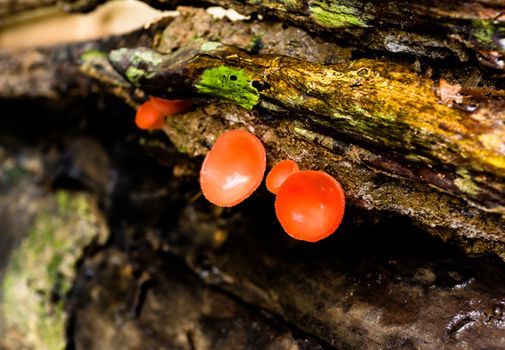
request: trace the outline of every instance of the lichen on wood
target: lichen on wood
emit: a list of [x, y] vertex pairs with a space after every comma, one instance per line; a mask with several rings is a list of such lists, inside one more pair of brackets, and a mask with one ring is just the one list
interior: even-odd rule
[[[0, 210], [13, 216], [23, 216], [22, 221], [9, 217], [2, 220], [2, 235], [0, 239], [2, 246], [2, 258], [0, 262], [1, 275], [0, 284], [0, 332], [2, 336], [0, 347], [30, 349], [53, 350], [64, 349], [67, 343], [66, 334], [68, 315], [65, 309], [65, 299], [71, 288], [75, 274], [75, 266], [81, 257], [85, 248], [93, 241], [104, 243], [107, 238], [107, 229], [92, 197], [86, 194], [60, 191], [53, 195], [45, 194], [33, 184], [34, 178], [29, 168], [14, 160], [15, 167], [18, 171], [15, 179], [12, 175], [6, 190], [0, 198]], [[8, 171], [8, 161], [0, 162], [0, 178]], [[31, 168], [40, 167], [31, 154], [23, 162], [32, 162]]]

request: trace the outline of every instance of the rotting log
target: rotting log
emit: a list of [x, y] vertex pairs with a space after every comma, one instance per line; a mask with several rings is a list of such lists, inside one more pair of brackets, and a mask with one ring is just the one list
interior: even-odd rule
[[[255, 112], [248, 112], [240, 107], [218, 104], [213, 105], [167, 120], [165, 131], [179, 151], [196, 157], [206, 153], [221, 131], [234, 128], [243, 128], [252, 131], [262, 139], [268, 150], [268, 163], [272, 165], [281, 160], [288, 158], [297, 161], [302, 169], [322, 169], [335, 176], [342, 183], [349, 204], [377, 213], [385, 215], [394, 213], [410, 217], [425, 229], [449, 242], [457, 243], [469, 253], [477, 254], [493, 251], [502, 257], [505, 246], [503, 236], [504, 224], [500, 215], [483, 211], [467, 203], [462, 199], [451, 196], [420, 182], [400, 178], [372, 170], [361, 158], [371, 154], [357, 146], [334, 141], [308, 130], [296, 121], [267, 119]], [[162, 149], [158, 138], [145, 141], [145, 146], [155, 152]], [[161, 159], [165, 159], [162, 152], [156, 155]], [[380, 161], [384, 158], [375, 156], [376, 161]], [[331, 148], [324, 144], [330, 142]]]
[[[337, 121], [351, 130], [349, 139], [327, 122], [328, 114], [314, 114], [322, 105], [306, 103], [307, 108], [266, 86], [239, 85], [260, 102], [251, 111], [238, 105], [250, 102], [220, 89], [193, 90], [201, 82], [197, 73], [191, 84], [182, 84], [176, 94], [214, 98], [195, 100], [195, 110], [167, 121], [166, 131], [172, 144], [160, 133], [147, 134], [141, 143], [163, 163], [174, 165], [174, 144], [182, 155], [199, 156], [205, 154], [218, 135], [228, 128], [246, 128], [260, 136], [267, 146], [270, 166], [285, 156], [299, 161], [302, 168], [323, 169], [338, 177], [346, 189], [350, 204], [344, 225], [338, 234], [316, 246], [293, 242], [283, 235], [272, 213], [273, 198], [262, 191], [238, 208], [222, 211], [197, 198], [197, 163], [188, 168], [174, 166], [172, 172], [192, 182], [189, 193], [182, 194], [175, 175], [168, 183], [148, 184], [149, 172], [123, 154], [124, 169], [112, 169], [107, 190], [97, 191], [116, 204], [115, 220], [109, 221], [116, 233], [127, 235], [114, 240], [129, 257], [111, 248], [87, 259], [75, 286], [94, 300], [88, 305], [77, 305], [78, 329], [74, 329], [79, 346], [86, 349], [93, 340], [124, 346], [125, 334], [135, 337], [132, 341], [153, 341], [151, 324], [161, 325], [155, 316], [165, 312], [170, 299], [158, 294], [177, 287], [180, 281], [164, 274], [168, 252], [182, 256], [205, 281], [277, 316], [298, 329], [313, 334], [339, 348], [402, 349], [409, 348], [442, 349], [473, 347], [504, 348], [503, 263], [491, 258], [467, 258], [413, 230], [410, 222], [389, 222], [390, 213], [407, 216], [432, 233], [457, 242], [471, 253], [495, 252], [504, 257], [503, 216], [488, 211], [501, 207], [500, 197], [482, 202], [460, 190], [450, 194], [417, 175], [424, 159], [411, 159], [375, 146], [373, 138], [355, 135], [345, 121], [368, 119], [367, 108], [383, 108], [361, 98], [349, 101], [365, 107], [357, 111], [338, 99], [328, 104], [350, 118]], [[108, 91], [134, 105], [144, 96], [113, 71], [104, 53], [120, 47], [150, 46], [160, 51], [170, 51], [170, 21], [164, 34], [145, 31], [109, 40], [4, 54], [2, 62], [12, 64], [13, 70], [4, 71], [0, 86], [10, 86], [3, 98], [43, 99], [60, 104], [61, 99]], [[272, 79], [273, 84], [292, 83], [286, 75], [258, 73], [267, 52], [287, 63], [287, 71], [301, 61], [286, 57], [295, 55], [316, 73], [329, 68], [343, 76], [351, 64], [349, 54], [339, 65], [323, 66], [316, 63], [337, 63], [342, 61], [323, 50], [334, 47], [333, 53], [344, 52], [327, 43], [316, 43], [316, 54], [293, 48], [308, 36], [302, 31], [292, 30], [295, 45], [261, 48], [257, 39], [251, 40], [251, 31], [236, 43], [226, 43], [261, 53], [258, 57], [222, 44], [200, 42], [213, 55], [202, 54], [185, 40], [178, 40], [195, 62], [224, 62], [258, 79]], [[501, 92], [469, 84], [467, 91], [480, 104], [476, 112], [426, 105], [450, 119], [449, 127], [471, 128], [503, 115], [493, 111], [501, 105]], [[235, 308], [229, 317], [241, 316], [255, 322], [260, 319], [212, 290], [208, 299], [199, 294], [182, 300], [195, 304], [202, 301], [210, 308], [193, 310], [197, 318], [187, 317], [202, 342], [224, 339], [202, 320], [225, 310], [213, 307], [213, 300]], [[460, 167], [472, 170], [462, 180], [469, 179], [491, 193], [475, 176], [480, 171], [495, 180], [499, 190], [503, 184], [503, 175], [480, 157], [473, 158], [449, 153]], [[380, 64], [391, 66], [422, 84], [417, 89], [438, 105], [434, 81], [393, 62], [364, 60], [356, 62], [374, 62], [367, 74]], [[51, 299], [53, 279], [43, 285], [43, 310], [49, 310], [57, 318], [62, 314], [51, 309], [62, 301]], [[441, 170], [452, 174], [449, 162], [431, 149], [422, 149], [422, 154]], [[106, 322], [114, 338], [92, 339], [98, 325], [97, 314]], [[383, 79], [408, 86], [407, 82], [384, 71], [364, 76], [372, 81]], [[366, 216], [380, 215], [382, 224], [362, 230], [357, 223]], [[118, 212], [125, 207], [135, 213], [149, 213], [135, 229], [127, 214]], [[187, 335], [183, 342], [190, 349], [196, 336], [182, 327], [167, 335]], [[125, 318], [123, 292], [132, 292], [132, 319]], [[91, 156], [68, 167], [70, 177], [94, 161]], [[110, 278], [123, 281], [127, 286], [110, 299]], [[57, 215], [46, 224], [36, 224], [34, 228], [65, 228]], [[149, 223], [166, 218], [166, 211], [178, 225], [150, 227]], [[240, 324], [228, 334], [258, 333], [246, 324]], [[222, 56], [221, 49], [233, 51], [248, 64]], [[378, 89], [360, 80], [347, 89], [368, 88], [368, 92]], [[129, 180], [131, 168], [138, 168], [138, 189]], [[109, 270], [99, 271], [96, 284], [88, 281], [99, 268], [110, 262]], [[75, 274], [67, 261], [55, 269], [71, 270], [64, 287]], [[64, 217], [76, 218], [53, 202], [51, 207]], [[326, 94], [305, 86], [305, 94], [314, 94], [312, 101]], [[77, 70], [82, 62], [81, 69], [103, 83], [92, 83]], [[180, 199], [169, 204], [171, 195], [184, 197], [187, 205], [180, 210]], [[22, 65], [32, 53], [38, 53], [36, 64]], [[59, 318], [55, 327], [60, 345], [63, 325]], [[159, 278], [159, 285], [149, 289], [144, 282]], [[2, 255], [0, 268], [9, 263], [10, 256]], [[117, 131], [114, 126], [107, 128], [107, 140]], [[273, 43], [273, 36], [265, 35], [260, 43]], [[452, 129], [430, 127], [428, 131], [448, 132]], [[458, 144], [459, 140], [441, 137], [442, 142]], [[91, 148], [78, 144], [81, 156]], [[227, 21], [217, 22], [221, 28], [232, 28]], [[22, 249], [13, 262], [24, 258], [26, 251]], [[392, 140], [393, 147], [406, 147], [397, 140]], [[248, 29], [258, 22], [237, 25]], [[268, 322], [264, 323], [268, 333], [274, 335]], [[171, 81], [153, 87], [171, 87]], [[106, 315], [96, 311], [109, 306]], [[424, 134], [414, 136], [418, 145]], [[73, 240], [64, 238], [67, 249]], [[462, 115], [473, 120], [468, 126]], [[39, 268], [51, 262], [42, 259]], [[63, 254], [70, 260], [79, 255]], [[20, 193], [32, 187], [20, 186]], [[148, 293], [143, 305], [141, 293]], [[394, 116], [404, 117], [397, 108]], [[182, 68], [192, 63], [182, 60]], [[120, 305], [109, 302], [121, 298]], [[153, 247], [145, 249], [146, 239]], [[156, 176], [168, 169], [157, 169]], [[97, 296], [90, 288], [103, 292]], [[143, 265], [135, 259], [147, 259]], [[72, 252], [82, 248], [70, 246]], [[318, 346], [305, 343], [309, 349]]]
[[[245, 94], [232, 94], [224, 90], [216, 89], [203, 93], [246, 106], [259, 105], [252, 113], [243, 108], [227, 106], [205, 108], [206, 101], [197, 102], [197, 111], [168, 121], [167, 130], [171, 139], [182, 152], [194, 156], [204, 154], [218, 135], [228, 128], [239, 126], [255, 130], [271, 150], [269, 163], [288, 157], [298, 160], [304, 168], [324, 169], [333, 174], [343, 183], [352, 204], [372, 210], [407, 215], [431, 232], [449, 241], [456, 241], [470, 253], [494, 252], [503, 257], [504, 248], [503, 197], [503, 156], [500, 146], [503, 133], [501, 92], [477, 87], [467, 89], [475, 95], [467, 103], [481, 100], [476, 112], [468, 112], [441, 104], [435, 92], [436, 82], [409, 71], [408, 67], [387, 61], [357, 60], [353, 69], [349, 50], [315, 39], [310, 40], [311, 51], [306, 47], [307, 33], [295, 28], [282, 29], [280, 25], [257, 21], [232, 23], [213, 19], [203, 11], [185, 8], [180, 18], [168, 19], [139, 32], [102, 41], [26, 51], [22, 54], [4, 53], [2, 64], [7, 68], [0, 80], [3, 98], [41, 97], [54, 101], [66, 100], [72, 96], [92, 93], [100, 87], [119, 96], [133, 106], [142, 100], [142, 90], [136, 90], [115, 72], [107, 61], [105, 53], [118, 47], [155, 46], [167, 53], [178, 47], [186, 47], [172, 56], [142, 49], [118, 51], [131, 53], [146, 52], [168, 65], [154, 69], [153, 79], [143, 80], [145, 75], [131, 72], [144, 73], [149, 66], [140, 61], [135, 65], [128, 65], [131, 58], [115, 54], [124, 61], [115, 63], [125, 75], [130, 67], [130, 78], [148, 93], [164, 96], [194, 96], [204, 69], [228, 64], [230, 69], [240, 70], [245, 81], [224, 81], [230, 89], [239, 86]], [[189, 44], [195, 35], [213, 40], [219, 39], [239, 47], [259, 51], [260, 55], [252, 55], [229, 46], [210, 43], [210, 49], [201, 54], [201, 45], [208, 49], [209, 43]], [[327, 82], [329, 75], [339, 79], [335, 84], [308, 84], [316, 79], [296, 69], [303, 66]], [[196, 71], [170, 74], [177, 63], [182, 67], [197, 67]], [[29, 83], [40, 69], [46, 78], [40, 86]], [[100, 80], [102, 84], [92, 83], [78, 70], [78, 66], [89, 75]], [[378, 95], [378, 99], [354, 94], [361, 91]], [[271, 63], [278, 66], [282, 62], [286, 65], [279, 70], [264, 66]], [[257, 34], [263, 32], [262, 45], [255, 46]], [[38, 64], [30, 65], [28, 60], [36, 52]], [[227, 50], [236, 53], [236, 57], [222, 57]], [[337, 88], [343, 89], [333, 96], [327, 92]], [[62, 72], [71, 72], [64, 81], [60, 80]], [[426, 111], [432, 111], [443, 119], [438, 120]], [[336, 65], [324, 66], [316, 63], [332, 62]], [[286, 57], [291, 55], [301, 57], [304, 61]], [[165, 90], [176, 87], [170, 94]], [[403, 92], [408, 100], [402, 101]], [[184, 80], [178, 83], [173, 78]]]
[[465, 62], [468, 58], [465, 47], [477, 52], [483, 63], [497, 69], [505, 69], [504, 59], [505, 49], [502, 40], [505, 34], [505, 17], [503, 13], [505, 6], [502, 1], [471, 1], [431, 0], [413, 3], [408, 1], [396, 0], [386, 2], [337, 0], [255, 1], [214, 0], [210, 2], [227, 8], [231, 7], [245, 14], [259, 13], [276, 17], [283, 21], [294, 23], [299, 26], [313, 31], [328, 33], [335, 38], [349, 38], [361, 47], [425, 56], [436, 59], [453, 55]]
[[[113, 65], [133, 84], [149, 94], [175, 98], [197, 96], [210, 96], [240, 105], [246, 109], [259, 107], [259, 117], [234, 117], [245, 126], [258, 130], [265, 125], [263, 140], [271, 147], [280, 149], [279, 154], [291, 153], [291, 157], [298, 160], [312, 158], [306, 166], [327, 169], [335, 165], [331, 172], [350, 187], [349, 197], [365, 207], [408, 214], [448, 240], [454, 239], [473, 252], [493, 251], [503, 256], [503, 205], [505, 158], [502, 147], [505, 136], [503, 125], [503, 92], [477, 88], [468, 90], [474, 94], [465, 101], [469, 110], [444, 105], [436, 92], [436, 82], [412, 72], [406, 66], [382, 60], [356, 60], [338, 65], [323, 65], [278, 55], [251, 55], [237, 48], [213, 42], [193, 42], [171, 54], [165, 55], [146, 48], [113, 51], [110, 56]], [[365, 197], [360, 189], [369, 183], [355, 173], [343, 179], [348, 162], [341, 162], [343, 154], [356, 169], [359, 165], [370, 171], [413, 181], [392, 187], [385, 196], [386, 185], [369, 186]], [[298, 152], [288, 150], [287, 133], [327, 151], [322, 161], [315, 161], [323, 155], [315, 149], [310, 156], [301, 156], [310, 146], [301, 147]], [[179, 132], [187, 134], [180, 147], [187, 150], [205, 127], [191, 134], [192, 121], [187, 126], [177, 125], [175, 131], [167, 131], [176, 145]], [[430, 188], [436, 188], [497, 215], [485, 214]], [[286, 123], [282, 128], [273, 127], [263, 115], [272, 115]], [[276, 137], [271, 130], [291, 130]], [[381, 188], [372, 196], [370, 187]], [[216, 134], [218, 126], [210, 129]], [[202, 125], [207, 124], [205, 120], [198, 121]]]
[[[339, 65], [322, 65], [279, 55], [251, 55], [234, 47], [212, 42], [196, 42], [166, 56], [145, 48], [115, 50], [109, 56], [112, 65], [130, 82], [150, 95], [177, 98], [199, 95], [218, 98], [241, 106], [250, 111], [257, 106], [279, 117], [304, 122], [329, 137], [328, 147], [338, 147], [339, 141], [355, 144], [386, 159], [390, 157], [393, 161], [375, 161], [374, 169], [424, 182], [467, 200], [487, 210], [505, 214], [505, 182], [505, 153], [502, 148], [505, 137], [503, 102], [500, 98], [483, 101], [475, 112], [462, 111], [443, 105], [435, 92], [434, 82], [408, 70], [405, 66], [386, 61], [362, 59]], [[369, 155], [368, 159], [374, 161], [374, 155]], [[504, 92], [496, 91], [499, 98]]]

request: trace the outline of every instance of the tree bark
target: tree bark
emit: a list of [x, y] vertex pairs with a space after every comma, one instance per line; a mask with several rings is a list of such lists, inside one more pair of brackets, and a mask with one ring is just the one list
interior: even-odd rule
[[[180, 17], [164, 19], [134, 33], [88, 42], [0, 53], [0, 103], [16, 107], [38, 102], [60, 118], [50, 117], [35, 108], [1, 124], [0, 135], [9, 134], [9, 125], [37, 134], [34, 139], [58, 143], [60, 161], [42, 175], [30, 176], [30, 184], [9, 182], [34, 165], [29, 155], [6, 156], [0, 147], [0, 208], [15, 207], [7, 212], [13, 223], [21, 216], [18, 232], [9, 220], [0, 220], [4, 234], [0, 236], [1, 308], [23, 307], [22, 295], [41, 307], [0, 314], [1, 348], [55, 348], [67, 342], [78, 349], [173, 347], [191, 349], [255, 347], [297, 349], [411, 349], [504, 348], [504, 344], [505, 176], [505, 96], [502, 73], [503, 3], [495, 1], [426, 1], [418, 5], [395, 0], [382, 4], [361, 1], [219, 2], [253, 17], [246, 21], [216, 20], [203, 10], [179, 7]], [[263, 187], [237, 208], [221, 209], [208, 204], [199, 192], [198, 175], [202, 157], [225, 130], [243, 128], [257, 135], [266, 146], [268, 167], [285, 158], [296, 160], [302, 169], [321, 169], [337, 177], [345, 190], [348, 205], [343, 225], [333, 237], [313, 245], [294, 241], [284, 235], [274, 216], [274, 199]], [[167, 98], [192, 98], [193, 110], [167, 119], [163, 131], [146, 133], [133, 130], [133, 110], [109, 99], [112, 94], [135, 109], [149, 94]], [[70, 224], [85, 224], [85, 240], [74, 244], [79, 235], [68, 236]], [[96, 197], [66, 191], [50, 193], [61, 184], [91, 191]], [[50, 215], [23, 211], [33, 192], [39, 196], [31, 201]], [[113, 232], [105, 246], [90, 243], [104, 232]], [[39, 232], [49, 233], [46, 252], [37, 245]], [[438, 238], [475, 255], [493, 253], [500, 257], [467, 256]], [[20, 334], [30, 331], [39, 342], [28, 344]], [[23, 328], [30, 317], [46, 328]], [[10, 281], [17, 281], [26, 293], [18, 296]], [[138, 144], [157, 161], [150, 164]], [[45, 147], [36, 158], [52, 157]], [[92, 207], [96, 216], [78, 215]], [[176, 2], [159, 3], [167, 9]], [[86, 142], [75, 136], [86, 132]], [[98, 211], [107, 219], [105, 229]]]
[[[133, 105], [142, 100], [143, 93], [167, 97], [211, 97], [242, 106], [228, 111], [239, 125], [255, 131], [271, 150], [270, 164], [286, 156], [298, 160], [304, 168], [324, 169], [337, 177], [343, 184], [351, 203], [364, 208], [407, 215], [434, 234], [458, 243], [470, 253], [493, 252], [504, 257], [504, 181], [505, 165], [502, 143], [504, 136], [502, 91], [476, 86], [466, 88], [463, 104], [445, 105], [436, 91], [437, 82], [411, 70], [409, 66], [385, 60], [350, 60], [349, 51], [323, 42], [311, 41], [311, 51], [305, 51], [302, 44], [308, 35], [298, 29], [286, 29], [281, 38], [274, 32], [276, 24], [262, 24], [258, 21], [234, 23], [214, 21], [202, 11], [182, 10], [184, 15], [177, 19], [167, 19], [146, 30], [108, 40], [36, 51], [42, 57], [36, 65], [26, 66], [27, 57], [33, 57], [33, 50], [1, 61], [10, 68], [2, 89], [5, 98], [39, 95], [57, 99], [91, 91], [93, 85], [77, 69], [103, 81], [108, 90]], [[196, 112], [167, 121], [168, 125], [178, 123], [177, 128], [166, 128], [171, 139], [183, 152], [193, 156], [206, 153], [200, 143], [212, 144], [216, 136], [233, 125], [213, 121], [202, 102]], [[263, 36], [260, 52], [254, 56], [242, 50], [257, 42], [254, 34], [259, 32], [270, 33]], [[30, 83], [33, 70], [41, 69], [47, 76], [39, 90]], [[170, 52], [176, 47], [182, 48], [169, 55], [145, 48], [112, 50], [137, 45], [158, 47], [161, 52]], [[234, 46], [206, 41], [224, 37]], [[68, 71], [69, 81], [61, 85], [61, 69]], [[110, 50], [112, 64], [124, 77], [117, 75], [105, 57]], [[192, 42], [191, 34], [202, 36], [203, 41]], [[207, 125], [207, 135], [194, 125]], [[342, 62], [332, 65], [322, 65], [317, 62]], [[153, 39], [161, 29], [164, 34]], [[293, 59], [292, 54], [304, 59]], [[302, 141], [306, 146], [297, 146]]]

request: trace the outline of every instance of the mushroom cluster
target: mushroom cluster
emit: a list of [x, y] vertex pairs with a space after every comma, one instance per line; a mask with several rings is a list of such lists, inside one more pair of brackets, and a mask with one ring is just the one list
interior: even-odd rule
[[[343, 218], [345, 206], [345, 194], [340, 184], [330, 175], [322, 171], [316, 171], [310, 170], [300, 171], [297, 164], [291, 160], [283, 160], [271, 169], [266, 179], [266, 186], [269, 191], [276, 195], [275, 208], [276, 215], [287, 234], [296, 239], [311, 242], [316, 242], [329, 236], [337, 229]], [[203, 195], [213, 204], [224, 207], [234, 206], [249, 197], [259, 186], [263, 178], [266, 167], [265, 147], [257, 137], [243, 130], [233, 130], [224, 133], [216, 142], [205, 158], [200, 173], [200, 182]]]
[[[322, 171], [305, 170], [301, 171], [293, 160], [284, 160], [273, 166], [266, 179], [266, 186], [269, 191], [276, 195], [275, 210], [277, 217], [286, 233], [295, 239], [314, 242], [324, 239], [336, 231], [343, 218], [345, 206], [345, 193], [335, 178]], [[243, 130], [237, 129], [226, 132], [219, 137], [205, 158], [200, 171], [200, 183], [202, 192], [205, 198], [217, 206], [230, 207], [238, 204], [250, 196], [261, 184], [266, 168], [266, 152], [262, 143], [255, 135]], [[165, 117], [187, 111], [191, 106], [190, 100], [168, 100], [151, 96], [148, 101], [141, 105], [137, 111], [135, 121], [138, 127], [145, 130], [163, 129], [165, 122]]]

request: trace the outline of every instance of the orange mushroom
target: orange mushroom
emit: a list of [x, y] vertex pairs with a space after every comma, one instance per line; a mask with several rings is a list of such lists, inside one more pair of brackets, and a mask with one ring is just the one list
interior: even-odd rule
[[251, 195], [259, 186], [263, 178], [266, 167], [266, 155], [264, 146], [258, 138], [248, 132], [239, 129], [226, 132], [220, 136], [212, 148], [208, 153], [202, 165], [200, 173], [200, 183], [203, 194], [210, 202], [218, 206], [227, 207], [233, 206], [241, 202]]
[[297, 164], [292, 160], [286, 159], [276, 164], [270, 171], [267, 176], [266, 181], [266, 185], [268, 190], [273, 194], [277, 194], [281, 186], [288, 177], [294, 173], [298, 172], [299, 168]]
[[337, 229], [341, 222], [343, 217], [345, 205], [345, 195], [341, 186], [333, 177], [322, 171], [315, 171], [309, 170], [295, 173], [288, 177], [279, 189], [275, 203], [275, 208], [276, 214], [284, 230], [293, 238], [310, 242], [315, 242], [325, 238], [330, 235]]
[[164, 126], [164, 114], [159, 111], [159, 110], [155, 108], [151, 101], [147, 101], [142, 104], [138, 109], [136, 113], [135, 122], [138, 128], [145, 130], [149, 130], [160, 129]]
[[192, 104], [191, 100], [187, 99], [181, 100], [182, 99], [174, 100], [169, 100], [157, 97], [150, 96], [150, 101], [154, 107], [160, 111], [164, 116], [172, 115], [188, 111]]
[[137, 111], [135, 121], [136, 125], [141, 129], [148, 130], [162, 129], [164, 125], [166, 116], [181, 113], [187, 111], [191, 105], [191, 100], [169, 100], [151, 96], [149, 100], [141, 105]]

